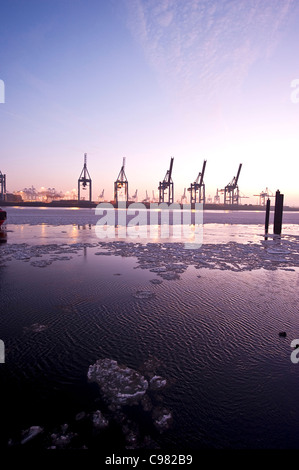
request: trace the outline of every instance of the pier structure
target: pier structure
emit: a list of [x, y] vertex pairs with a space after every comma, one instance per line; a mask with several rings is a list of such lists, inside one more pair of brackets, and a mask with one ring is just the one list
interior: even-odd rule
[[0, 171], [0, 201], [5, 201], [6, 193], [6, 175], [4, 174]]
[[5, 201], [6, 197], [6, 175], [4, 174], [0, 171], [0, 201]]

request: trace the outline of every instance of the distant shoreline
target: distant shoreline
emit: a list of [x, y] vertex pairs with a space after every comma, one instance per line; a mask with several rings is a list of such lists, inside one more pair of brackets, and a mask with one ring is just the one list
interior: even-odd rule
[[[71, 200], [69, 201], [54, 201], [50, 203], [36, 201], [26, 202], [16, 202], [0, 201], [0, 207], [33, 207], [64, 208], [96, 208], [99, 203], [94, 202], [84, 201]], [[256, 205], [248, 204], [241, 205], [217, 204], [204, 204], [204, 210], [224, 210], [255, 211], [265, 211], [265, 206]], [[299, 207], [284, 206], [284, 211], [288, 211], [299, 212]], [[142, 203], [146, 208], [150, 209], [150, 203]], [[127, 208], [128, 207], [135, 202], [130, 200], [127, 204]], [[105, 201], [106, 203], [110, 203], [115, 207], [117, 207], [113, 202], [109, 201], [110, 202]], [[275, 204], [271, 204], [271, 210], [274, 211]], [[191, 204], [191, 208], [194, 209], [195, 208], [194, 204]], [[178, 203], [176, 203], [181, 207], [184, 206]]]

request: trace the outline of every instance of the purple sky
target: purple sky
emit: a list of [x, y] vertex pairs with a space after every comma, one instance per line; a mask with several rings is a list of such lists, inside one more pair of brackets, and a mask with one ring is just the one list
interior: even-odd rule
[[291, 82], [299, 77], [298, 31], [299, 2], [294, 0], [68, 0], [1, 0], [0, 78], [5, 84], [5, 103], [0, 103], [1, 147], [0, 170], [7, 175], [8, 191], [16, 191], [32, 185], [38, 189], [42, 186], [64, 191], [75, 188], [83, 166], [83, 154], [88, 154], [88, 168], [93, 180], [93, 200], [105, 189], [105, 197], [112, 198], [113, 185], [125, 156], [130, 195], [138, 188], [140, 199], [157, 188], [169, 165], [170, 157], [174, 157], [173, 177], [176, 201], [196, 177], [206, 159], [206, 194], [214, 197], [217, 188], [222, 189], [236, 174], [239, 163], [243, 164], [239, 182], [240, 191], [251, 199], [244, 199], [242, 203], [257, 203], [256, 195], [267, 187], [274, 192], [279, 188], [285, 195], [285, 203], [299, 206], [299, 132], [299, 103], [291, 99]]

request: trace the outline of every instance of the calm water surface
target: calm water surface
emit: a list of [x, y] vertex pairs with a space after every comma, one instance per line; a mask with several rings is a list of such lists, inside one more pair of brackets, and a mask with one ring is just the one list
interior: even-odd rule
[[[291, 271], [256, 269], [237, 272], [189, 266], [178, 280], [165, 280], [157, 286], [149, 282], [158, 275], [146, 269], [137, 269], [137, 257], [97, 256], [98, 247], [84, 246], [70, 260], [58, 261], [44, 268], [38, 268], [25, 261], [13, 259], [0, 268], [0, 290], [1, 294], [0, 335], [6, 346], [6, 363], [0, 366], [3, 425], [3, 445], [22, 430], [34, 425], [49, 427], [67, 422], [78, 412], [97, 409], [98, 391], [87, 382], [87, 367], [98, 359], [107, 357], [138, 370], [144, 361], [153, 355], [161, 361], [160, 373], [169, 382], [163, 393], [163, 403], [173, 414], [173, 423], [171, 429], [153, 438], [163, 448], [189, 449], [208, 448], [299, 448], [299, 404], [296, 392], [299, 385], [299, 366], [290, 361], [290, 341], [299, 337], [298, 306], [299, 268], [290, 266]], [[69, 224], [67, 219], [64, 225], [14, 223], [7, 224], [8, 238], [6, 246], [22, 243], [43, 245], [52, 244], [92, 243], [97, 241], [92, 225]], [[211, 223], [204, 232], [204, 242], [220, 244], [233, 240], [239, 243], [259, 243], [263, 232], [261, 224], [226, 225]], [[141, 300], [133, 297], [137, 290], [150, 290], [156, 297]], [[298, 234], [295, 220], [291, 220], [286, 233], [295, 238]], [[45, 330], [38, 332], [32, 331], [32, 324], [45, 325]], [[287, 331], [287, 338], [279, 337], [279, 331]]]

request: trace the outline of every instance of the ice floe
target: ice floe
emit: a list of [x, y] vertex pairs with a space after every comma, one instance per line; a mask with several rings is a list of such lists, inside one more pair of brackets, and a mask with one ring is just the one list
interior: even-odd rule
[[154, 375], [156, 376], [152, 377], [149, 383], [150, 389], [153, 390], [157, 390], [161, 389], [165, 387], [167, 382], [166, 379], [165, 379], [160, 376]]
[[121, 241], [99, 241], [92, 243], [72, 243], [33, 245], [24, 243], [18, 244], [8, 244], [1, 246], [0, 255], [0, 267], [6, 266], [10, 261], [28, 262], [32, 267], [45, 268], [54, 263], [71, 260], [74, 255], [81, 255], [84, 250], [90, 249], [92, 254], [98, 256], [119, 256], [124, 258], [135, 257], [138, 265], [134, 269], [144, 269], [167, 281], [175, 281], [180, 279], [180, 274], [184, 273], [190, 265], [198, 269], [213, 269], [234, 271], [238, 272], [258, 269], [275, 270], [281, 268], [294, 268], [299, 267], [299, 238], [292, 237], [277, 240], [262, 240], [256, 243], [239, 243], [232, 241], [218, 245], [207, 243], [196, 249], [186, 249], [184, 243], [137, 243]]
[[110, 359], [100, 359], [94, 364], [89, 366], [87, 375], [89, 380], [98, 384], [103, 395], [112, 408], [132, 404], [137, 404], [145, 393], [148, 387], [148, 381], [138, 372], [128, 367], [118, 364], [117, 361]]
[[149, 281], [153, 284], [159, 285], [159, 283], [160, 285], [163, 281], [159, 279], [154, 278], [156, 279], [152, 279]]
[[[140, 366], [137, 370], [121, 364], [110, 358], [100, 359], [88, 367], [87, 378], [89, 382], [95, 382], [98, 386], [100, 397], [94, 400], [96, 404], [93, 410], [86, 411], [80, 410], [67, 423], [55, 425], [32, 426], [9, 439], [7, 444], [11, 447], [25, 445], [30, 441], [30, 449], [87, 449], [94, 446], [105, 447], [110, 442], [112, 430], [115, 437], [117, 434], [125, 449], [132, 449], [147, 448], [152, 449], [159, 448], [158, 442], [156, 442], [157, 434], [161, 434], [168, 430], [173, 422], [172, 412], [164, 405], [162, 393], [168, 381], [156, 372], [162, 366], [158, 359], [151, 357]], [[147, 422], [145, 433], [144, 422]], [[134, 407], [134, 412], [129, 411]]]
[[93, 424], [96, 429], [104, 429], [108, 427], [109, 423], [108, 419], [105, 418], [103, 414], [100, 410], [96, 410], [96, 411], [92, 413], [92, 420]]
[[63, 449], [72, 447], [71, 444], [75, 437], [77, 437], [77, 433], [75, 433], [69, 430], [69, 428], [68, 424], [63, 424], [65, 425], [62, 425], [59, 431], [51, 434], [51, 441], [52, 441], [49, 447], [47, 448], [52, 449]]
[[[153, 357], [145, 362], [139, 371], [117, 363], [114, 359], [98, 359], [95, 364], [89, 366], [87, 376], [89, 381], [98, 383], [101, 394], [109, 408], [114, 414], [114, 418], [121, 424], [123, 433], [127, 444], [127, 448], [134, 448], [144, 446], [144, 441], [141, 445], [140, 439], [139, 426], [137, 422], [128, 417], [124, 410], [129, 406], [137, 406], [141, 405], [144, 413], [146, 413], [147, 419], [151, 419], [154, 426], [161, 434], [169, 428], [173, 421], [172, 412], [162, 404], [163, 400], [161, 395], [155, 399], [159, 404], [155, 405], [151, 398], [151, 394], [159, 394], [165, 387], [167, 383], [166, 379], [156, 373], [157, 369], [161, 363]], [[102, 414], [98, 411], [100, 414], [100, 420], [102, 420]]]
[[164, 407], [157, 407], [153, 412], [153, 416], [154, 424], [160, 433], [161, 433], [169, 429], [172, 423], [173, 419], [171, 411]]

